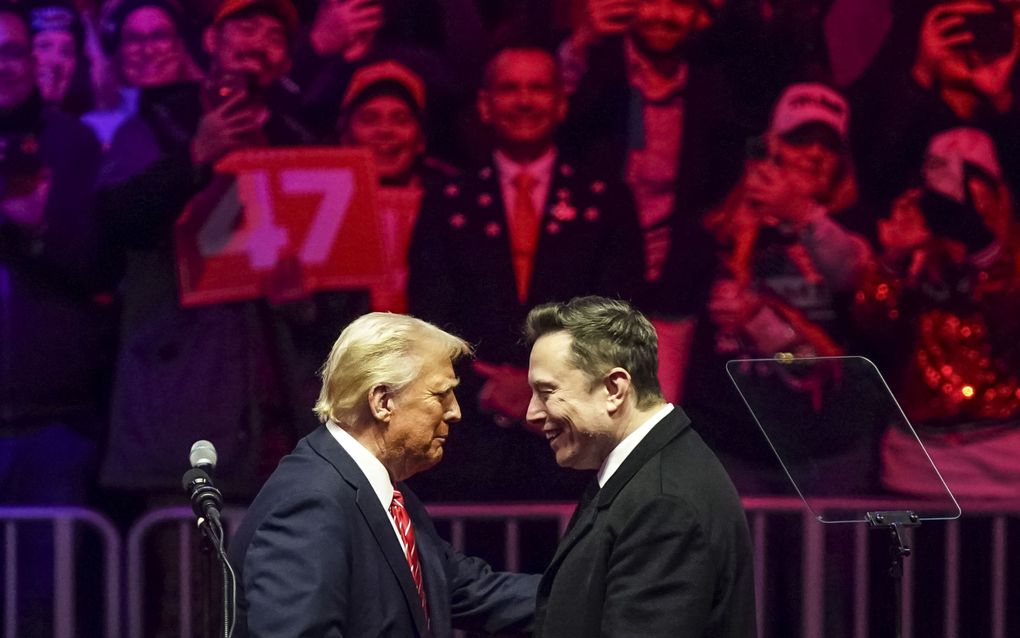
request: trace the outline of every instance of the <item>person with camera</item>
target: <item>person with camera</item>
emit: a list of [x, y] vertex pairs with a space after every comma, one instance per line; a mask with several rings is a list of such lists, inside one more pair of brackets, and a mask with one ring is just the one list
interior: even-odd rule
[[1020, 3], [1012, 0], [960, 0], [932, 3], [925, 11], [916, 32], [910, 36], [916, 39], [916, 52], [912, 60], [892, 61], [879, 58], [876, 65], [894, 68], [894, 73], [881, 77], [881, 85], [863, 84], [858, 90], [862, 110], [870, 104], [868, 114], [859, 118], [855, 127], [855, 155], [860, 159], [862, 192], [869, 201], [889, 201], [902, 192], [903, 187], [919, 169], [929, 140], [937, 132], [960, 126], [980, 127], [999, 142], [1007, 182], [1015, 191], [1020, 185], [1020, 127], [1016, 126], [1019, 104], [1017, 63], [1020, 58]]
[[[852, 162], [848, 150], [849, 105], [843, 96], [824, 84], [800, 83], [789, 86], [776, 104], [769, 130], [761, 140], [750, 146], [743, 179], [724, 201], [706, 216], [705, 225], [716, 241], [717, 259], [707, 303], [700, 316], [682, 393], [685, 406], [701, 422], [701, 433], [720, 456], [742, 494], [783, 493], [787, 481], [743, 405], [725, 371], [725, 362], [732, 359], [767, 357], [786, 351], [802, 357], [843, 354], [851, 335], [840, 318], [873, 261], [867, 240], [847, 230], [836, 215], [851, 205], [855, 194]], [[867, 451], [852, 444], [831, 462], [857, 462]], [[665, 277], [678, 278], [674, 271], [687, 267], [679, 260], [668, 262]], [[667, 397], [675, 396], [679, 389], [663, 387]]]
[[[880, 267], [862, 288], [854, 309], [885, 369], [892, 389], [950, 489], [959, 497], [1016, 499], [1020, 494], [1020, 474], [1016, 460], [1020, 445], [1020, 350], [1015, 343], [1020, 331], [1020, 229], [1013, 211], [1015, 204], [992, 138], [981, 130], [963, 127], [938, 133], [929, 143], [919, 185], [905, 189], [892, 205], [889, 215], [879, 222]], [[913, 434], [900, 427], [890, 427], [882, 441], [882, 484], [898, 493], [938, 497], [927, 458], [922, 463]]]
[[[213, 165], [232, 151], [276, 145], [294, 146], [310, 139], [280, 104], [281, 90], [276, 85], [290, 66], [290, 48], [297, 29], [296, 11], [288, 0], [229, 0], [222, 3], [202, 38], [211, 62], [206, 81], [171, 83], [142, 90], [137, 116], [124, 124], [118, 138], [126, 155], [107, 159], [130, 173], [100, 190], [100, 212], [109, 245], [122, 259], [119, 290], [122, 313], [111, 404], [110, 432], [100, 471], [100, 483], [114, 495], [151, 507], [177, 502], [182, 455], [196, 439], [212, 440], [219, 452], [217, 484], [228, 499], [249, 498], [296, 439], [290, 411], [289, 379], [280, 360], [280, 316], [266, 303], [258, 301], [216, 304], [184, 309], [179, 300], [173, 239], [175, 223], [196, 195], [213, 193], [220, 198], [233, 184], [231, 176], [214, 173]], [[159, 627], [170, 627], [176, 622], [174, 568], [170, 563], [162, 565], [167, 581], [149, 590], [159, 597]], [[173, 543], [162, 536], [156, 543]], [[173, 556], [167, 548], [160, 555]]]
[[273, 430], [287, 404], [271, 344], [277, 332], [275, 317], [265, 305], [256, 302], [224, 304], [185, 309], [179, 304], [172, 241], [174, 224], [192, 198], [207, 188], [227, 190], [229, 177], [214, 176], [213, 164], [231, 151], [268, 145], [297, 145], [309, 139], [292, 118], [272, 106], [273, 85], [289, 68], [289, 47], [296, 28], [296, 12], [288, 0], [233, 0], [223, 3], [203, 38], [213, 65], [207, 83], [168, 86], [142, 96], [139, 117], [134, 124], [139, 173], [101, 191], [101, 211], [112, 245], [124, 252], [122, 334], [113, 395], [111, 433], [100, 480], [111, 488], [159, 492], [175, 486], [180, 467], [177, 453], [197, 438], [213, 439], [223, 460], [221, 485], [228, 494], [250, 494], [264, 476], [263, 455], [272, 457], [291, 443], [289, 434]]
[[732, 161], [742, 147], [743, 140], [758, 129], [747, 125], [745, 116], [734, 112], [738, 102], [732, 96], [726, 73], [717, 65], [706, 62], [701, 49], [714, 15], [712, 3], [702, 0], [589, 0], [587, 17], [561, 46], [558, 53], [571, 105], [561, 133], [565, 147], [577, 149], [579, 158], [624, 178], [634, 194], [645, 240], [646, 264], [645, 277], [650, 283], [658, 280], [673, 239], [669, 224], [676, 219], [695, 217], [724, 194], [738, 178], [739, 164]]
[[[104, 378], [103, 314], [95, 302], [97, 249], [93, 190], [101, 149], [89, 130], [67, 114], [46, 109], [37, 87], [28, 16], [11, 7], [0, 7], [0, 317], [0, 495], [0, 505], [82, 505], [94, 475], [103, 399], [98, 380]], [[47, 525], [19, 527], [18, 560], [18, 616], [13, 625], [17, 635], [44, 635], [52, 632], [53, 535]]]

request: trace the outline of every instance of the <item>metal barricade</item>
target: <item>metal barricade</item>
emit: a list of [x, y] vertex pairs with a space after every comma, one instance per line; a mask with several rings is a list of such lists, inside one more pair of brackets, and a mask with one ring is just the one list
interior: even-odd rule
[[[875, 548], [882, 549], [886, 539], [863, 526], [821, 525], [798, 498], [782, 497], [744, 498], [752, 536], [759, 638], [819, 638], [831, 636], [831, 611], [825, 616], [834, 596], [840, 598], [842, 616], [834, 620], [854, 638], [868, 638], [876, 629], [876, 584], [885, 583], [885, 576], [874, 563]], [[903, 586], [905, 637], [926, 635], [956, 638], [975, 635], [964, 619], [979, 616], [988, 627], [988, 638], [1018, 635], [1019, 627], [1009, 625], [1008, 592], [1020, 589], [1020, 570], [1009, 570], [1009, 530], [1020, 521], [1020, 503], [965, 502], [963, 521], [924, 524], [921, 532], [909, 531], [914, 554], [906, 560]], [[473, 525], [495, 525], [502, 529], [502, 555], [488, 558], [502, 561], [501, 569], [520, 570], [523, 550], [536, 544], [524, 531], [529, 522], [549, 523], [562, 535], [573, 510], [573, 503], [515, 504], [442, 504], [427, 505], [431, 518], [457, 550], [466, 550], [470, 544]], [[188, 622], [192, 563], [187, 556], [195, 547], [194, 515], [187, 506], [149, 511], [132, 529], [127, 544], [127, 611], [129, 615], [129, 637], [142, 637], [144, 585], [152, 576], [146, 574], [141, 552], [150, 532], [159, 525], [174, 524], [180, 536], [181, 638], [191, 638], [193, 633]], [[977, 566], [989, 583], [987, 608], [963, 608], [967, 586], [960, 583], [964, 525], [975, 525], [988, 532], [988, 544], [983, 565]], [[777, 575], [770, 565], [800, 554], [792, 569], [799, 607], [795, 615], [782, 617], [774, 579]], [[933, 572], [941, 582], [937, 600], [917, 592], [918, 580], [928, 579]], [[936, 633], [920, 633], [918, 608], [939, 614]], [[833, 537], [846, 541], [835, 549], [844, 558], [826, 573]], [[229, 529], [240, 521], [244, 510], [230, 507], [223, 513]], [[851, 500], [834, 500], [822, 505], [835, 509], [857, 509]], [[889, 504], [904, 509], [919, 508], [912, 501]], [[555, 548], [555, 538], [550, 547], [540, 547], [550, 555]], [[781, 547], [775, 547], [777, 530], [780, 534]], [[838, 588], [832, 585], [833, 572], [838, 578]], [[927, 534], [920, 543], [917, 534]]]
[[[871, 614], [877, 584], [885, 584], [886, 574], [877, 573], [872, 549], [885, 550], [885, 534], [875, 534], [863, 524], [847, 525], [820, 524], [798, 498], [745, 498], [743, 502], [748, 515], [754, 549], [755, 582], [759, 638], [822, 638], [833, 635], [833, 623], [852, 629], [839, 635], [868, 638], [876, 628]], [[959, 520], [930, 522], [906, 532], [913, 554], [905, 561], [901, 587], [904, 620], [902, 637], [937, 636], [952, 638], [977, 635], [992, 638], [1020, 635], [1020, 614], [1015, 614], [1009, 627], [1007, 592], [1020, 588], [1020, 570], [1010, 570], [1008, 537], [1011, 519], [1014, 525], [1020, 523], [1020, 502], [960, 501], [965, 515]], [[767, 559], [772, 551], [769, 530], [781, 516], [800, 516], [800, 538], [788, 539], [802, 547], [800, 570], [801, 607], [798, 626], [784, 625], [776, 621], [776, 606], [768, 601], [772, 580]], [[972, 564], [969, 576], [973, 582], [975, 571], [988, 585], [989, 599], [974, 601], [972, 581], [961, 586], [961, 556], [965, 542], [960, 528], [970, 524], [972, 533], [983, 536], [972, 540], [971, 545], [987, 541], [987, 550]], [[837, 574], [837, 579], [853, 591], [839, 591], [827, 576], [827, 537], [841, 533], [851, 541], [839, 549], [850, 558], [832, 571], [849, 564], [849, 574]], [[832, 596], [847, 595], [853, 603], [845, 617], [826, 619]], [[832, 511], [860, 510], [859, 500], [831, 499], [815, 502], [816, 507]], [[905, 500], [889, 504], [895, 510], [922, 510], [922, 502]], [[920, 585], [926, 586], [923, 599], [918, 591]], [[878, 560], [879, 569], [886, 569], [887, 563]], [[963, 601], [971, 602], [971, 608], [962, 609]], [[893, 629], [891, 617], [887, 629]]]
[[[192, 638], [194, 617], [192, 584], [196, 543], [201, 542], [196, 527], [196, 517], [190, 507], [170, 507], [150, 510], [133, 524], [127, 536], [126, 572], [127, 590], [127, 637], [132, 638], [141, 638], [145, 635], [146, 589], [154, 576], [146, 572], [144, 551], [146, 542], [154, 531], [161, 526], [172, 525], [176, 528], [177, 547], [176, 566], [178, 633], [181, 638]], [[229, 535], [244, 515], [244, 508], [227, 507], [222, 512], [221, 519]]]
[[3, 598], [4, 619], [3, 638], [19, 638], [18, 568], [19, 524], [32, 522], [51, 524], [53, 529], [53, 635], [57, 638], [72, 638], [77, 635], [76, 618], [76, 533], [79, 526], [90, 528], [96, 532], [102, 544], [103, 562], [102, 568], [104, 588], [103, 603], [103, 635], [107, 638], [120, 637], [121, 607], [121, 561], [122, 553], [120, 536], [112, 523], [100, 513], [80, 507], [0, 507], [0, 523], [3, 527], [3, 571], [4, 575]]

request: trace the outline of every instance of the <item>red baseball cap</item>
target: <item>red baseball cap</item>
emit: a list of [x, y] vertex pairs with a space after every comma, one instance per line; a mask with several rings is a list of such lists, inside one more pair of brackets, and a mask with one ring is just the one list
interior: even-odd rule
[[243, 11], [254, 9], [262, 10], [275, 16], [282, 21], [289, 34], [295, 35], [299, 28], [299, 17], [296, 9], [290, 0], [224, 0], [220, 5], [213, 19], [213, 24], [218, 25], [227, 19]]

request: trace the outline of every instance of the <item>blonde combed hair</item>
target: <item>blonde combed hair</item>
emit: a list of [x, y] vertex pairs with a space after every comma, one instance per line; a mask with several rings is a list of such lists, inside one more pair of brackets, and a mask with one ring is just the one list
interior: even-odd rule
[[453, 361], [472, 353], [472, 348], [467, 342], [429, 323], [410, 316], [390, 313], [375, 312], [361, 316], [350, 324], [341, 332], [320, 372], [323, 382], [314, 410], [322, 423], [331, 420], [338, 424], [350, 424], [364, 416], [369, 390], [378, 385], [385, 385], [398, 392], [415, 380], [420, 373], [424, 364], [421, 353], [423, 344], [430, 343], [440, 346]]

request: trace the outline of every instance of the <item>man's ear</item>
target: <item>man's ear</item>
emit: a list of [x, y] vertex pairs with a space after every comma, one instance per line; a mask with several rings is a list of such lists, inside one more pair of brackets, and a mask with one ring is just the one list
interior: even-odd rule
[[373, 419], [382, 422], [388, 422], [392, 416], [393, 406], [393, 394], [392, 390], [389, 386], [380, 384], [372, 387], [369, 391], [368, 401], [369, 405], [369, 411]]
[[208, 26], [203, 32], [203, 47], [206, 53], [211, 56], [217, 47], [218, 32], [216, 26]]
[[631, 391], [631, 375], [624, 369], [620, 367], [616, 367], [607, 372], [603, 379], [603, 384], [606, 394], [607, 411], [611, 414], [615, 414], [623, 405]]
[[491, 124], [491, 110], [489, 104], [489, 94], [487, 90], [481, 89], [478, 93], [476, 100], [476, 106], [480, 121], [484, 124]]
[[702, 6], [698, 9], [693, 23], [694, 29], [699, 31], [704, 30], [711, 26], [713, 22], [711, 14]]
[[557, 124], [561, 124], [566, 120], [569, 109], [569, 101], [567, 96], [561, 86], [558, 91], [556, 110], [556, 120]]

